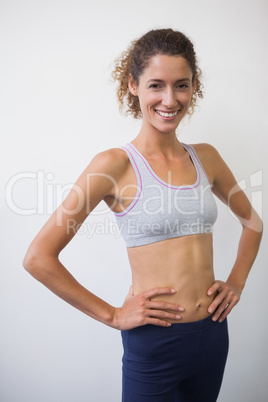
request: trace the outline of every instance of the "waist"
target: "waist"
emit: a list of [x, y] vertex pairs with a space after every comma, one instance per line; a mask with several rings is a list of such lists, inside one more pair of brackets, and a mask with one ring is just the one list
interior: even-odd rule
[[[184, 311], [179, 313], [181, 318], [177, 320], [165, 319], [167, 322], [174, 323], [193, 322], [201, 320], [206, 318], [211, 315], [208, 311], [208, 309], [213, 300], [215, 296], [208, 296], [207, 291], [214, 281], [213, 278], [210, 280], [203, 281], [203, 283], [197, 286], [193, 286], [193, 284], [189, 282], [189, 286], [181, 286], [180, 284], [163, 282], [163, 285], [158, 284], [155, 286], [148, 287], [142, 291], [145, 291], [157, 287], [170, 287], [175, 289], [176, 293], [173, 295], [161, 295], [151, 298], [151, 301], [162, 301], [176, 304], [184, 308]], [[135, 283], [134, 285], [134, 293], [135, 291]], [[175, 312], [170, 310], [173, 314]]]
[[227, 327], [227, 319], [224, 320], [223, 323], [219, 323], [218, 321], [214, 322], [211, 315], [207, 317], [196, 321], [175, 323], [169, 327], [156, 326], [149, 324], [142, 326], [136, 327], [132, 329], [126, 330], [121, 330], [122, 336], [125, 333], [133, 333], [139, 334], [137, 333], [146, 334], [144, 333], [151, 334], [161, 334], [165, 335], [170, 334], [187, 334], [201, 331], [212, 326], [219, 325]]
[[151, 245], [128, 249], [129, 258], [132, 271], [132, 282], [134, 290], [134, 294], [139, 294], [150, 289], [158, 287], [171, 287], [175, 289], [176, 293], [172, 295], [162, 295], [154, 297], [153, 300], [164, 301], [181, 305], [185, 310], [181, 315], [182, 319], [177, 322], [186, 322], [195, 321], [206, 318], [209, 315], [208, 308], [214, 298], [207, 295], [207, 291], [214, 281], [212, 242], [212, 235], [200, 235], [195, 236], [173, 239]]

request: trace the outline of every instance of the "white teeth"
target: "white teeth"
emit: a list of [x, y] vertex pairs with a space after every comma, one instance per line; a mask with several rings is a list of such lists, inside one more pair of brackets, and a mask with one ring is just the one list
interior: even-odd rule
[[173, 117], [178, 114], [178, 111], [177, 111], [173, 113], [166, 113], [156, 110], [155, 110], [158, 114], [164, 117]]

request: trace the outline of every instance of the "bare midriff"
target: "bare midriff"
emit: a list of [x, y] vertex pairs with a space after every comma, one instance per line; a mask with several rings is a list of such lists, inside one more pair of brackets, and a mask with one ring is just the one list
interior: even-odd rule
[[150, 300], [167, 301], [181, 306], [185, 309], [181, 314], [181, 319], [177, 320], [166, 320], [170, 322], [189, 322], [201, 320], [209, 316], [208, 308], [214, 298], [207, 295], [207, 291], [214, 281], [213, 260], [212, 234], [199, 234], [169, 239], [151, 244], [127, 249], [132, 272], [132, 282], [134, 290], [134, 294], [139, 294], [150, 289], [158, 287], [170, 287], [176, 290], [175, 295], [159, 295]]

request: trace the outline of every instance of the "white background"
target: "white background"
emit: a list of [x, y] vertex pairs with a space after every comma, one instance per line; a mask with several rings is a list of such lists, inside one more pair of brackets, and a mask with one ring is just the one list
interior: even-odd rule
[[[200, 109], [181, 130], [180, 139], [186, 143], [209, 142], [217, 148], [236, 176], [247, 188], [247, 193], [266, 221], [267, 177], [267, 95], [268, 91], [267, 70], [268, 0], [161, 0], [148, 1], [106, 0], [68, 0], [28, 1], [0, 0], [0, 126], [2, 142], [1, 153], [1, 240], [0, 395], [1, 402], [86, 402], [120, 401], [121, 387], [121, 344], [120, 333], [93, 320], [63, 302], [30, 276], [22, 267], [22, 261], [29, 244], [94, 155], [99, 151], [131, 141], [138, 132], [140, 123], [119, 114], [114, 85], [109, 81], [113, 61], [133, 40], [152, 28], [170, 27], [183, 31], [193, 40], [204, 73], [205, 97], [200, 103]], [[263, 402], [267, 400], [267, 240], [265, 234], [261, 250], [250, 275], [240, 303], [229, 316], [230, 352], [219, 402]], [[123, 240], [106, 229], [106, 234], [89, 235], [90, 225], [114, 219], [111, 213], [104, 213], [87, 218], [84, 232], [79, 233], [62, 252], [61, 261], [82, 284], [114, 306], [121, 305], [131, 283], [130, 270]], [[235, 259], [240, 227], [224, 205], [219, 205], [219, 218], [215, 227], [215, 269], [217, 278], [225, 281]]]

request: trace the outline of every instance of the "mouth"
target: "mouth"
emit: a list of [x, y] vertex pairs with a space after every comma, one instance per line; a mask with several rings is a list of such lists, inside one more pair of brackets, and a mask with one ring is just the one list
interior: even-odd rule
[[177, 110], [173, 112], [165, 112], [155, 109], [155, 112], [162, 117], [167, 118], [174, 118], [179, 112], [179, 110]]

